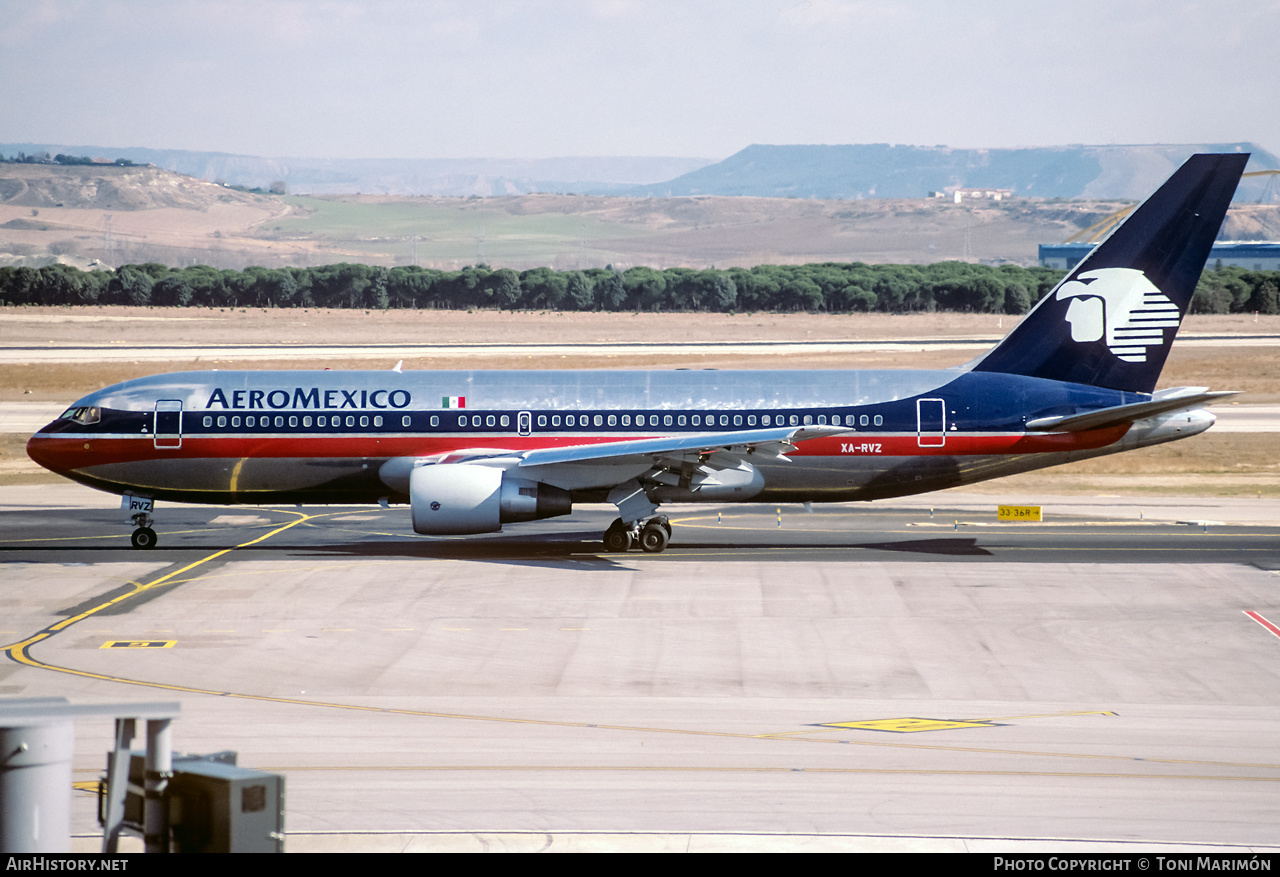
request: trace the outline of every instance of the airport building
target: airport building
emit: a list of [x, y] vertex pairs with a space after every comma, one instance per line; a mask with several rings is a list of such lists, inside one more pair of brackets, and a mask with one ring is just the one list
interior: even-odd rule
[[[1230, 266], [1241, 267], [1250, 270], [1280, 270], [1280, 243], [1268, 242], [1224, 242], [1214, 244], [1206, 264], [1207, 269]], [[1067, 271], [1080, 262], [1093, 248], [1096, 244], [1084, 243], [1044, 244], [1039, 246], [1039, 265]]]

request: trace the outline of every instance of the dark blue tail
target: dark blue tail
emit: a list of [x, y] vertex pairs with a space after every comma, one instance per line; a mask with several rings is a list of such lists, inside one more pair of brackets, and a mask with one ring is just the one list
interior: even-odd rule
[[1244, 168], [1249, 154], [1193, 155], [1177, 172], [1027, 314], [1015, 329], [974, 366], [973, 370], [1023, 375], [1142, 393], [1153, 392], [1181, 319], [1185, 313]]

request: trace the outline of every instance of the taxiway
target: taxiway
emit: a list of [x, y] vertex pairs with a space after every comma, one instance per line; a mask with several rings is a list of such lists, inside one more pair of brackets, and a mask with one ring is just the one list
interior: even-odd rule
[[[602, 507], [480, 538], [415, 537], [405, 509], [163, 506], [157, 526], [161, 548], [133, 552], [115, 498], [72, 485], [0, 489], [1, 638], [0, 693], [88, 702], [179, 699], [174, 746], [187, 752], [237, 749], [241, 764], [286, 775], [288, 849], [925, 849], [1006, 850], [1090, 848], [1277, 850], [1280, 793], [1280, 638], [1266, 626], [1280, 621], [1280, 505], [1269, 500], [1047, 498], [1044, 524], [996, 524], [993, 497], [947, 493], [871, 505], [673, 508], [676, 537], [665, 554], [604, 554], [596, 540], [611, 512]], [[78, 724], [76, 780], [96, 779], [109, 743], [110, 723]], [[82, 793], [72, 811], [80, 848], [93, 849], [94, 800]]]

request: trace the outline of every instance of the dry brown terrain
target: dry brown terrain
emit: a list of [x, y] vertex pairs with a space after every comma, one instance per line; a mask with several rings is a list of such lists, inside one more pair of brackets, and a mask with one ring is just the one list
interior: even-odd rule
[[[418, 311], [361, 312], [320, 310], [180, 310], [96, 307], [92, 308], [0, 308], [0, 348], [55, 345], [244, 344], [399, 344], [494, 343], [779, 341], [956, 339], [969, 341], [999, 338], [1015, 320], [984, 315], [927, 314], [902, 316], [651, 314], [598, 314]], [[990, 483], [979, 489], [996, 492], [1169, 493], [1203, 492], [1230, 495], [1280, 495], [1280, 467], [1275, 434], [1211, 433], [1191, 440]], [[923, 349], [851, 354], [745, 356], [738, 354], [570, 356], [547, 361], [519, 353], [407, 359], [404, 368], [799, 368], [948, 367], [973, 358], [967, 351]], [[1274, 347], [1245, 346], [1231, 340], [1207, 345], [1175, 344], [1161, 385], [1197, 385], [1244, 390], [1243, 402], [1280, 402], [1280, 357]], [[115, 382], [154, 373], [189, 369], [242, 367], [230, 359], [214, 363], [192, 359], [169, 362], [73, 363], [39, 366], [23, 364], [0, 365], [0, 400], [69, 403], [82, 394]], [[1280, 317], [1187, 317], [1182, 337], [1280, 335]], [[56, 479], [25, 460], [23, 436], [0, 439], [0, 482], [23, 483]], [[367, 359], [293, 359], [283, 348], [280, 360], [251, 363], [251, 368], [390, 368]]]
[[[926, 263], [951, 259], [1036, 264], [1038, 243], [1059, 243], [1121, 206], [1119, 202], [1018, 200], [956, 204], [937, 199], [872, 199], [852, 201], [732, 197], [628, 198], [544, 194], [485, 199], [360, 196], [293, 198], [249, 194], [158, 169], [0, 164], [0, 263], [56, 257], [85, 267], [94, 259], [110, 266], [151, 261], [178, 266], [204, 263], [223, 268], [302, 266], [348, 261], [383, 265], [414, 264], [453, 270], [480, 260], [493, 266], [521, 269], [545, 265], [561, 268], [646, 265], [654, 267], [722, 267], [821, 262]], [[1280, 238], [1280, 205], [1249, 205], [1233, 207], [1224, 226], [1224, 237], [1255, 240]]]

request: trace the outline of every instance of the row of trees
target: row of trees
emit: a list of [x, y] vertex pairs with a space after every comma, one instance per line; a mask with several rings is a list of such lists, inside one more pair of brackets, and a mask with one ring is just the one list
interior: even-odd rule
[[[486, 308], [535, 310], [901, 312], [940, 311], [1022, 314], [1057, 283], [1063, 273], [1054, 269], [944, 262], [921, 266], [838, 263], [722, 269], [596, 269], [565, 271], [537, 268], [521, 272], [479, 265], [458, 271], [345, 264], [306, 268], [219, 270], [204, 265], [175, 270], [156, 263], [122, 266], [114, 271], [85, 272], [59, 263], [41, 268], [0, 268], [0, 303], [43, 305], [116, 304], [142, 306], [406, 308]], [[1223, 268], [1205, 272], [1190, 310], [1197, 313], [1280, 312], [1280, 272]]]
[[[46, 152], [30, 155], [20, 152], [7, 159], [0, 153], [0, 163], [48, 164], [53, 163], [70, 166], [75, 165], [92, 165], [98, 163], [88, 156], [78, 156], [60, 153], [52, 157]], [[117, 158], [113, 163], [118, 166], [131, 167], [135, 166], [133, 161], [123, 158]]]
[[33, 268], [0, 268], [0, 301], [11, 304], [120, 304], [148, 306], [411, 308], [471, 308], [638, 311], [954, 311], [1021, 313], [1056, 282], [1062, 272], [1044, 268], [993, 267], [953, 262], [921, 266], [902, 266], [841, 263], [703, 270], [636, 267], [621, 272], [613, 268], [561, 271], [541, 267], [520, 272], [479, 265], [452, 272], [416, 267], [388, 268], [358, 264], [340, 264], [309, 268], [219, 270], [204, 265], [175, 270], [156, 263], [122, 266], [114, 271], [84, 272], [62, 264]]

